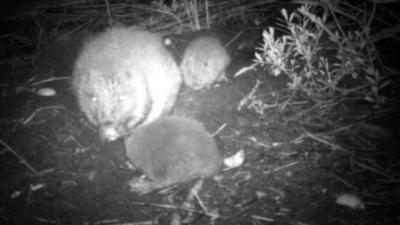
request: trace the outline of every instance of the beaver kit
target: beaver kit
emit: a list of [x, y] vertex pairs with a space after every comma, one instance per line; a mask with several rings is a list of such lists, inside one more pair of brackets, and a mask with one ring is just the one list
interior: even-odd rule
[[129, 28], [111, 28], [87, 40], [77, 58], [73, 70], [72, 86], [78, 100], [79, 106], [92, 124], [98, 127], [102, 138], [111, 141], [120, 137], [136, 126], [149, 123], [169, 112], [175, 102], [182, 80], [180, 71], [173, 57], [164, 46], [160, 35], [134, 27]]
[[170, 116], [161, 118], [144, 126], [141, 126], [131, 131], [124, 141], [128, 157], [137, 169], [140, 169], [146, 176], [148, 180], [133, 180], [130, 184], [131, 190], [142, 194], [178, 183], [188, 181], [195, 178], [211, 177], [219, 172], [222, 166], [223, 161], [222, 157], [212, 136], [199, 122], [186, 118]]
[[190, 87], [196, 90], [207, 88], [214, 83], [226, 79], [225, 74], [225, 70], [230, 63], [231, 59], [226, 49], [217, 38], [210, 36], [202, 36], [192, 40], [185, 50], [180, 66], [185, 84]]

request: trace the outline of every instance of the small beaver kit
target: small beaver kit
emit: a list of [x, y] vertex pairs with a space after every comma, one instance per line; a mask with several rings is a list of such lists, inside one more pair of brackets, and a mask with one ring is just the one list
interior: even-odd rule
[[131, 190], [142, 194], [178, 183], [188, 181], [197, 178], [211, 177], [219, 172], [223, 164], [223, 159], [211, 134], [197, 121], [181, 117], [170, 116], [168, 117], [163, 117], [149, 124], [133, 129], [124, 141], [128, 157], [137, 169], [140, 169], [146, 176], [148, 180], [133, 180], [130, 184]]
[[185, 50], [180, 66], [185, 84], [190, 87], [196, 90], [207, 88], [214, 83], [226, 79], [225, 74], [225, 70], [230, 63], [231, 59], [226, 49], [217, 38], [210, 36], [200, 36], [189, 43], [188, 47]]

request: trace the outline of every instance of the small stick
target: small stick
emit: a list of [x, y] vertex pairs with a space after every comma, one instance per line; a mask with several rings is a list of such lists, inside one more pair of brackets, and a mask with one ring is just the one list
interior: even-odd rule
[[26, 199], [26, 201], [24, 213], [26, 215], [28, 213], [29, 205], [32, 193], [31, 189], [30, 191], [29, 189]]
[[52, 78], [45, 79], [40, 81], [34, 82], [30, 85], [37, 85], [50, 82], [62, 80], [67, 80], [71, 78], [69, 77], [50, 77]]
[[231, 40], [227, 42], [224, 46], [227, 47], [235, 41], [243, 32], [243, 30], [242, 30], [236, 34]]
[[335, 150], [344, 150], [342, 151], [346, 150], [338, 145], [333, 144], [329, 142], [328, 141], [316, 136], [316, 135], [313, 134], [307, 131], [305, 131], [307, 137], [309, 137], [313, 139], [329, 146]]
[[225, 123], [219, 127], [212, 135], [213, 137], [222, 131], [227, 125], [227, 123]]
[[253, 97], [251, 96], [254, 96], [257, 90], [261, 83], [260, 80], [257, 80], [255, 85], [254, 85], [252, 89], [239, 103], [237, 107], [237, 110], [240, 111], [243, 106]]
[[292, 162], [288, 164], [278, 167], [274, 169], [273, 168], [273, 172], [276, 172], [283, 169], [293, 166], [299, 163], [297, 162], [299, 161], [294, 161], [296, 162]]
[[356, 164], [360, 166], [362, 168], [368, 170], [372, 172], [374, 172], [383, 176], [390, 179], [394, 179], [395, 178], [389, 175], [384, 172], [381, 171], [377, 169], [367, 165], [358, 161], [356, 161]]
[[211, 29], [210, 28], [210, 20], [209, 9], [208, 0], [205, 0], [205, 6], [206, 16], [207, 30]]
[[21, 163], [23, 164], [29, 169], [36, 175], [38, 175], [38, 172], [21, 156], [13, 149], [6, 143], [2, 140], [0, 138], [0, 143], [4, 146], [5, 146], [8, 151], [9, 151], [20, 160]]
[[267, 222], [272, 222], [276, 221], [274, 219], [262, 216], [255, 215], [251, 215], [251, 219], [252, 217], [253, 219], [262, 221]]
[[342, 183], [346, 186], [350, 188], [355, 191], [359, 190], [343, 178], [336, 174], [332, 173], [331, 176], [332, 176]]
[[46, 109], [65, 109], [65, 107], [63, 106], [47, 106], [49, 107], [44, 107], [36, 109], [27, 119], [22, 122], [23, 125], [25, 125], [29, 123], [37, 114], [39, 112]]
[[113, 22], [111, 15], [110, 5], [108, 0], [105, 0], [107, 12], [108, 17], [108, 21], [110, 28], [112, 25], [112, 20]]
[[194, 213], [201, 215], [204, 215], [213, 218], [224, 218], [220, 216], [220, 215], [208, 212], [203, 212], [196, 210], [188, 208], [183, 207], [179, 207], [171, 205], [162, 204], [154, 203], [136, 202], [134, 202], [130, 204], [132, 204], [142, 206], [152, 206], [162, 208], [170, 209], [181, 210]]

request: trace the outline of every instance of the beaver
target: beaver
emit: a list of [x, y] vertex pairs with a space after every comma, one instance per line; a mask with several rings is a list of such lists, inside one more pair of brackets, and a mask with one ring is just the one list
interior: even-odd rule
[[216, 174], [221, 170], [223, 163], [223, 158], [211, 134], [209, 134], [202, 124], [195, 120], [187, 118], [174, 116], [166, 116], [131, 131], [124, 139], [127, 156], [136, 168], [140, 170], [145, 174], [147, 179], [143, 180], [134, 179], [130, 183], [131, 190], [143, 194], [158, 189], [197, 178], [202, 178], [211, 177]]
[[231, 59], [226, 49], [217, 38], [210, 36], [200, 36], [191, 41], [185, 50], [180, 65], [180, 67], [185, 84], [193, 89], [198, 90], [205, 88], [209, 88], [212, 83], [224, 80], [226, 80], [225, 71], [227, 67], [230, 63]]
[[84, 42], [83, 46], [75, 62], [73, 70], [72, 87], [78, 100], [79, 106], [90, 122], [98, 128], [103, 139], [113, 141], [124, 135], [134, 127], [149, 123], [170, 111], [174, 104], [182, 82], [181, 73], [173, 57], [164, 45], [160, 35], [135, 27], [113, 27], [93, 36]]

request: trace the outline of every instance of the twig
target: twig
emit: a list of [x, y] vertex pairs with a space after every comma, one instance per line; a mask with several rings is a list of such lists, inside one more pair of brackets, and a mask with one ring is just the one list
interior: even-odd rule
[[274, 219], [262, 216], [255, 215], [251, 215], [251, 219], [252, 218], [256, 220], [259, 220], [265, 222], [272, 222], [276, 221]]
[[204, 212], [208, 214], [209, 212], [209, 211], [202, 200], [201, 199], [198, 193], [200, 193], [199, 192], [203, 185], [204, 181], [203, 179], [200, 179], [192, 188], [190, 191], [190, 194], [188, 196], [188, 200], [190, 196], [194, 196], [197, 201], [199, 205], [203, 211]]
[[50, 109], [65, 109], [65, 107], [63, 106], [47, 106], [49, 107], [44, 107], [36, 109], [27, 119], [22, 122], [23, 125], [25, 125], [29, 123], [38, 113], [39, 112], [43, 110]]
[[209, 7], [208, 0], [205, 0], [205, 8], [206, 16], [207, 30], [211, 29], [210, 28], [211, 21], [210, 23]]
[[397, 25], [389, 28], [385, 28], [378, 31], [374, 34], [370, 36], [370, 41], [372, 42], [376, 42], [382, 40], [386, 38], [397, 38], [396, 36], [399, 32], [400, 34], [400, 25]]
[[111, 27], [113, 23], [111, 12], [110, 5], [108, 0], [105, 0], [106, 7], [108, 18], [108, 25]]
[[17, 157], [22, 164], [23, 164], [35, 174], [33, 175], [38, 175], [37, 169], [36, 171], [22, 156], [21, 156], [12, 148], [6, 143], [2, 140], [0, 138], [0, 143], [9, 151], [16, 157]]
[[375, 16], [377, 4], [375, 3], [373, 3], [373, 8], [369, 19], [366, 26], [365, 26], [363, 31], [361, 32], [368, 35], [369, 37], [369, 35], [371, 24]]
[[246, 105], [250, 99], [254, 96], [257, 90], [261, 83], [260, 80], [257, 80], [255, 85], [254, 85], [252, 89], [239, 103], [237, 107], [237, 110], [240, 111], [244, 105]]
[[338, 180], [351, 189], [355, 191], [359, 190], [343, 178], [336, 174], [332, 173], [331, 176], [332, 176]]
[[222, 131], [227, 125], [227, 123], [225, 123], [219, 127], [212, 135], [213, 137]]
[[308, 137], [312, 138], [313, 139], [329, 146], [335, 150], [344, 150], [345, 152], [345, 149], [339, 146], [329, 142], [326, 140], [319, 137], [317, 137], [322, 135], [318, 135], [318, 136], [311, 133], [307, 131], [305, 131], [305, 136]]
[[288, 164], [278, 167], [273, 169], [272, 172], [276, 172], [283, 169], [293, 166], [299, 163], [297, 162], [299, 161], [294, 161], [296, 162], [292, 162]]
[[45, 218], [39, 217], [35, 217], [36, 220], [42, 224], [60, 224], [59, 221], [55, 220], [53, 220]]
[[289, 98], [282, 103], [280, 108], [279, 109], [280, 112], [283, 112], [288, 104], [290, 103], [295, 96], [297, 92], [297, 88], [296, 90], [293, 90], [293, 91]]
[[242, 30], [236, 34], [231, 40], [227, 42], [224, 46], [227, 47], [235, 41], [243, 32], [243, 30]]
[[377, 4], [384, 4], [396, 2], [399, 2], [399, 0], [366, 0]]
[[263, 147], [267, 149], [271, 149], [269, 148], [274, 147], [272, 145], [264, 143], [260, 141], [259, 141], [254, 137], [249, 137], [248, 139], [252, 142], [259, 146]]
[[368, 170], [375, 173], [379, 174], [385, 177], [390, 179], [394, 179], [393, 177], [377, 169], [367, 165], [360, 162], [354, 162], [358, 165], [364, 169]]
[[31, 85], [37, 85], [50, 82], [62, 80], [67, 80], [71, 78], [69, 77], [53, 77], [39, 81], [31, 83]]
[[26, 199], [25, 209], [24, 212], [25, 216], [27, 215], [29, 207], [30, 203], [29, 205], [31, 199], [32, 191], [33, 190], [29, 189]]
[[145, 206], [152, 206], [162, 208], [180, 210], [195, 213], [200, 215], [204, 215], [213, 218], [219, 218], [226, 219], [226, 217], [221, 217], [220, 215], [209, 212], [203, 212], [196, 210], [188, 208], [183, 207], [179, 207], [171, 205], [162, 204], [154, 203], [136, 202], [135, 202], [130, 203], [134, 205]]
[[[332, 130], [315, 134], [313, 135], [319, 137], [324, 136], [329, 134], [333, 134], [341, 132], [345, 130], [347, 130], [355, 126], [365, 123], [369, 121], [376, 120], [380, 118], [387, 117], [391, 115], [389, 114], [395, 114], [399, 113], [399, 111], [396, 107], [395, 109], [391, 109], [381, 110], [381, 111], [376, 113], [376, 115], [367, 118], [363, 118], [359, 119], [359, 121], [346, 125], [342, 126]], [[302, 138], [306, 137], [304, 135], [296, 139]]]

